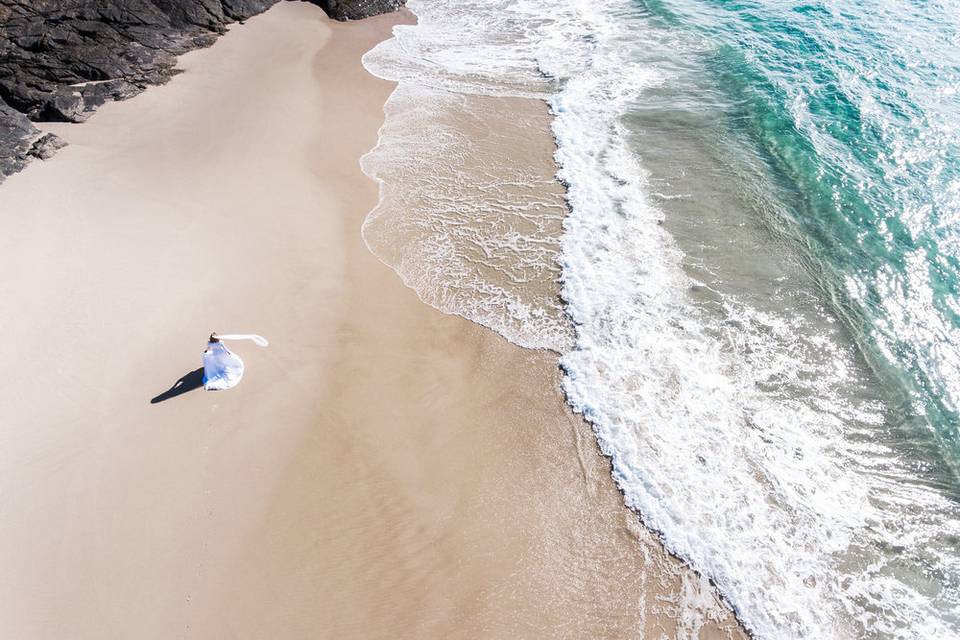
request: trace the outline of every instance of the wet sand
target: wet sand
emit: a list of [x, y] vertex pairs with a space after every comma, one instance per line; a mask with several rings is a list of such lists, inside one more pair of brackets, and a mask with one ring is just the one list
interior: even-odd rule
[[[377, 200], [377, 186], [361, 172], [357, 160], [375, 144], [390, 85], [365, 73], [359, 58], [408, 13], [347, 24], [330, 23], [313, 4], [283, 3], [227, 33], [214, 47], [183, 56], [185, 73], [129, 102], [107, 105], [86, 124], [51, 127], [72, 144], [48, 162], [35, 163], [0, 187], [1, 342], [0, 555], [0, 636], [28, 638], [424, 638], [673, 637], [695, 628], [703, 616], [723, 616], [700, 581], [670, 558], [625, 508], [587, 426], [568, 411], [558, 390], [555, 356], [510, 345], [491, 331], [429, 308], [365, 247], [359, 229]], [[272, 340], [269, 349], [237, 342], [248, 369], [242, 384], [229, 392], [191, 391], [151, 404], [180, 377], [197, 369], [208, 332], [258, 332]], [[724, 637], [733, 628], [728, 615], [722, 624], [708, 623], [699, 636]]]

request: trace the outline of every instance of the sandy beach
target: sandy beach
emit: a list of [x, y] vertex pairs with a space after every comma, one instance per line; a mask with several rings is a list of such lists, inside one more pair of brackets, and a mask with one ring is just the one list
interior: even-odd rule
[[[391, 84], [368, 75], [359, 59], [397, 24], [414, 20], [409, 11], [347, 24], [330, 22], [314, 4], [288, 2], [233, 28], [213, 46], [181, 58], [182, 75], [127, 102], [108, 104], [83, 125], [45, 125], [71, 143], [48, 162], [36, 162], [0, 186], [0, 294], [1, 445], [0, 475], [0, 636], [7, 638], [517, 638], [742, 637], [733, 619], [703, 581], [670, 557], [622, 501], [588, 426], [570, 412], [560, 392], [555, 354], [518, 348], [484, 328], [426, 305], [366, 248], [359, 230], [378, 201], [377, 185], [360, 171], [359, 158], [375, 145]], [[272, 341], [268, 348], [236, 343], [248, 369], [240, 387], [220, 394], [195, 390], [151, 403], [179, 379], [196, 369], [209, 332], [258, 332]]]

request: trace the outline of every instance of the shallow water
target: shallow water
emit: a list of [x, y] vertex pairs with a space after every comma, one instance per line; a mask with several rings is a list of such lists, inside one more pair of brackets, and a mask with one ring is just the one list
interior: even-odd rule
[[[421, 20], [365, 57], [375, 74], [405, 81], [390, 102], [380, 148], [365, 159], [365, 170], [383, 180], [380, 209], [368, 220], [368, 242], [428, 302], [496, 329], [518, 344], [558, 350], [570, 404], [592, 422], [626, 500], [678, 555], [712, 578], [749, 628], [762, 638], [960, 638], [960, 482], [958, 472], [960, 234], [959, 8], [951, 4], [664, 1], [503, 2], [411, 3]], [[553, 110], [559, 177], [566, 184], [569, 213], [556, 233], [565, 209], [549, 176], [522, 173], [525, 156], [495, 157], [488, 152], [510, 139], [525, 150], [523, 107], [503, 107], [505, 95], [516, 104], [545, 99]], [[398, 168], [400, 156], [444, 167], [457, 179], [415, 179]], [[387, 219], [399, 238], [416, 238], [386, 256], [375, 240]], [[508, 113], [517, 127], [494, 127]], [[563, 304], [552, 296], [559, 276]]]
[[381, 202], [364, 224], [363, 236], [374, 253], [397, 270], [403, 279], [426, 302], [447, 313], [456, 313], [493, 329], [521, 346], [559, 350], [569, 347], [572, 334], [557, 293], [559, 237], [565, 211], [562, 187], [553, 179], [553, 142], [542, 133], [548, 113], [542, 101], [450, 92], [405, 82], [393, 93], [386, 107], [387, 119], [381, 133], [382, 143], [362, 160], [365, 170], [381, 183]]

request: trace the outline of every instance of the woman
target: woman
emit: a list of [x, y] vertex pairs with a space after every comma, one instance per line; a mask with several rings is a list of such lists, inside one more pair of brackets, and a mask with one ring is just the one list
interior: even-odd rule
[[206, 390], [225, 390], [236, 386], [240, 381], [244, 372], [244, 364], [240, 357], [230, 351], [222, 341], [224, 339], [250, 339], [260, 346], [266, 346], [270, 344], [263, 337], [255, 334], [234, 334], [219, 336], [214, 332], [210, 334], [207, 347], [203, 354], [203, 385]]

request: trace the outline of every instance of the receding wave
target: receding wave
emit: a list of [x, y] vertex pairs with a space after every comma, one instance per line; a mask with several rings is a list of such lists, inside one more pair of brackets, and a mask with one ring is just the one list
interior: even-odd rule
[[[530, 71], [530, 59], [520, 51], [508, 57], [510, 38], [522, 38], [509, 30], [518, 26], [490, 8], [478, 13], [465, 6], [450, 11], [432, 5], [416, 6], [420, 25], [397, 29], [396, 36], [365, 55], [364, 64], [375, 74], [400, 83], [385, 105], [387, 117], [380, 134], [381, 143], [362, 160], [363, 170], [381, 183], [380, 203], [366, 220], [362, 233], [371, 250], [393, 268], [424, 301], [445, 312], [457, 314], [491, 328], [521, 346], [562, 351], [570, 344], [570, 329], [557, 295], [559, 238], [566, 209], [562, 189], [554, 178], [553, 142], [541, 134], [549, 116], [543, 100], [548, 83]], [[493, 23], [478, 31], [476, 19], [490, 19]], [[500, 42], [487, 42], [488, 33], [499, 33]], [[490, 55], [498, 61], [495, 67], [487, 68]]]
[[[591, 422], [626, 500], [681, 558], [714, 580], [748, 627], [760, 638], [960, 638], [960, 494], [952, 465], [955, 344], [952, 233], [944, 225], [955, 217], [950, 119], [928, 105], [927, 147], [891, 135], [902, 122], [895, 119], [853, 144], [838, 134], [864, 126], [857, 113], [890, 108], [898, 89], [886, 87], [872, 103], [867, 90], [852, 111], [839, 93], [822, 103], [790, 83], [812, 78], [852, 94], [851, 56], [863, 60], [846, 11], [828, 6], [668, 2], [499, 0], [494, 2], [412, 3], [421, 20], [366, 56], [368, 69], [401, 83], [389, 102], [380, 145], [364, 159], [364, 169], [381, 181], [381, 201], [363, 228], [369, 246], [430, 304], [493, 328], [517, 344], [559, 351], [567, 399]], [[551, 149], [526, 130], [546, 116], [541, 100], [550, 103], [562, 191], [553, 177]], [[913, 223], [924, 243], [903, 243], [901, 218]], [[869, 163], [860, 153], [868, 145], [893, 162]], [[860, 22], [888, 39], [895, 40], [873, 16]], [[898, 185], [895, 199], [878, 187], [882, 179]], [[940, 207], [941, 217], [928, 217], [927, 200]], [[939, 157], [926, 153], [933, 142], [941, 144]]]

